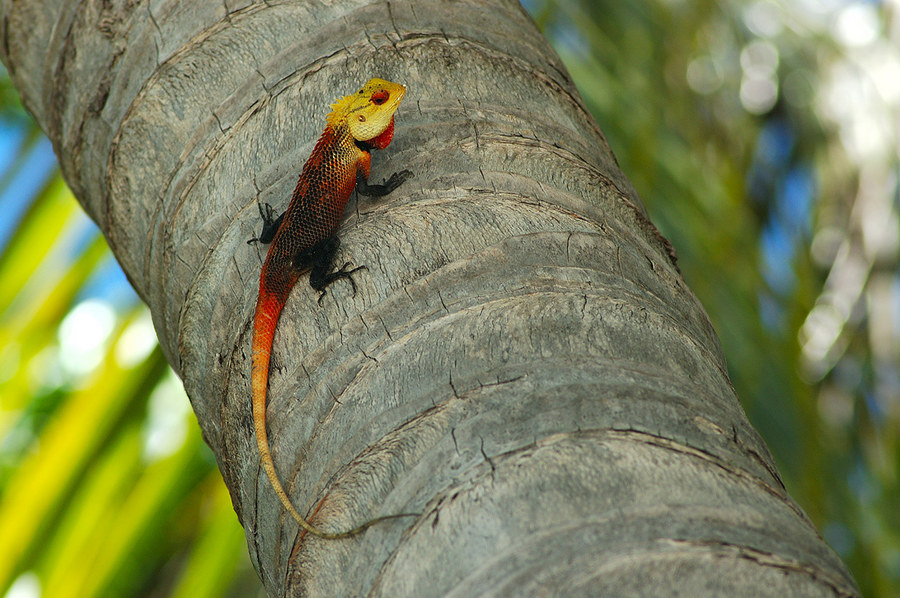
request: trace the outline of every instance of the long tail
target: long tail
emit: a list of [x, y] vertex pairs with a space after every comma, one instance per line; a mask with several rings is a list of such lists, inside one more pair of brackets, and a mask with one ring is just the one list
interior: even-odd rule
[[261, 292], [258, 300], [255, 314], [251, 362], [252, 407], [255, 432], [262, 465], [276, 494], [285, 508], [305, 531], [324, 539], [338, 539], [358, 534], [377, 522], [406, 515], [389, 516], [376, 518], [348, 531], [335, 533], [325, 532], [312, 525], [295, 509], [281, 483], [274, 466], [269, 446], [266, 425], [266, 399], [271, 352], [275, 328], [285, 301], [277, 295]]
[[251, 362], [252, 403], [254, 427], [262, 465], [276, 494], [285, 508], [300, 525], [306, 531], [320, 537], [333, 537], [333, 535], [317, 529], [302, 517], [292, 504], [281, 483], [274, 466], [268, 442], [266, 422], [266, 399], [271, 352], [275, 328], [285, 301], [277, 295], [261, 292], [258, 299], [255, 313]]

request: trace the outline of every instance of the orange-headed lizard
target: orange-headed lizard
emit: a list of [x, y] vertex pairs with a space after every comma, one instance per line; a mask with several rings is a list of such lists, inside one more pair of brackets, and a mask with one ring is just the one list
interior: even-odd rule
[[373, 77], [358, 92], [335, 101], [327, 118], [327, 125], [303, 168], [287, 209], [279, 218], [273, 220], [271, 206], [259, 207], [265, 224], [258, 240], [263, 243], [271, 243], [262, 267], [257, 305], [254, 317], [251, 368], [252, 403], [254, 426], [263, 468], [284, 507], [307, 532], [326, 538], [339, 538], [358, 533], [379, 519], [345, 532], [329, 533], [319, 530], [303, 518], [293, 506], [277, 475], [269, 448], [266, 426], [266, 398], [272, 345], [276, 325], [291, 289], [302, 274], [310, 272], [309, 284], [320, 293], [320, 303], [328, 284], [345, 277], [357, 290], [350, 274], [360, 269], [347, 270], [349, 263], [332, 272], [332, 262], [340, 242], [335, 234], [354, 186], [363, 195], [380, 196], [391, 192], [410, 176], [410, 171], [397, 172], [380, 185], [368, 185], [372, 149], [385, 149], [391, 141], [394, 131], [394, 114], [407, 89], [402, 85]]

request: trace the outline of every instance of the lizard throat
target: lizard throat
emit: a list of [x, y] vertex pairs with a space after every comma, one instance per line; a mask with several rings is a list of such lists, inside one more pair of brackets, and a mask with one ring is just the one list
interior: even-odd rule
[[392, 140], [394, 132], [394, 117], [392, 116], [389, 124], [383, 132], [377, 136], [367, 141], [366, 143], [377, 149], [384, 149], [389, 145]]

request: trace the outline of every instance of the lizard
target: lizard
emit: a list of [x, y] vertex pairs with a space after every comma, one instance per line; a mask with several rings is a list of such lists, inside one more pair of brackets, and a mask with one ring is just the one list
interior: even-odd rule
[[309, 272], [309, 285], [319, 293], [320, 305], [327, 286], [338, 279], [347, 279], [356, 293], [356, 285], [351, 275], [365, 266], [348, 270], [349, 262], [332, 272], [332, 261], [340, 244], [336, 232], [341, 221], [346, 204], [355, 187], [361, 195], [382, 196], [393, 191], [412, 174], [407, 170], [395, 173], [381, 184], [368, 184], [372, 149], [385, 149], [392, 140], [394, 132], [394, 114], [406, 91], [405, 86], [374, 77], [355, 93], [336, 100], [326, 118], [326, 126], [302, 170], [286, 211], [274, 219], [271, 206], [258, 204], [264, 227], [259, 237], [248, 242], [270, 244], [262, 266], [258, 297], [252, 326], [251, 383], [253, 421], [262, 466], [276, 494], [284, 507], [304, 530], [316, 536], [329, 539], [342, 538], [359, 533], [374, 523], [398, 516], [380, 517], [348, 531], [331, 533], [320, 530], [298, 513], [284, 489], [276, 472], [269, 447], [266, 425], [266, 403], [271, 353], [276, 325], [291, 290], [301, 275]]

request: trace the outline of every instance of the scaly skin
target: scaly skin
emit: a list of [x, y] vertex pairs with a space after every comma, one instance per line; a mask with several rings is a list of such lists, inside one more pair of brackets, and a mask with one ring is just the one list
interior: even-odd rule
[[391, 517], [378, 518], [346, 532], [328, 533], [313, 526], [294, 508], [277, 475], [269, 448], [266, 426], [266, 397], [272, 344], [277, 323], [290, 291], [301, 275], [310, 272], [310, 285], [320, 292], [320, 303], [328, 284], [345, 277], [355, 286], [350, 275], [358, 269], [347, 270], [348, 264], [333, 272], [328, 272], [339, 243], [335, 235], [348, 200], [355, 186], [364, 195], [384, 195], [391, 192], [410, 175], [409, 170], [394, 174], [382, 185], [367, 184], [371, 161], [371, 149], [385, 149], [392, 140], [394, 128], [394, 114], [405, 93], [405, 86], [373, 78], [356, 93], [338, 100], [332, 106], [325, 129], [303, 169], [286, 212], [273, 221], [269, 207], [262, 211], [264, 226], [259, 242], [271, 243], [262, 268], [259, 294], [253, 324], [251, 388], [254, 426], [263, 468], [282, 504], [305, 531], [323, 538], [340, 538], [359, 533], [374, 523]]

